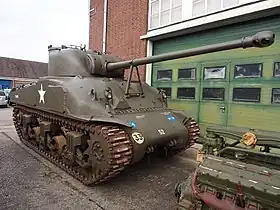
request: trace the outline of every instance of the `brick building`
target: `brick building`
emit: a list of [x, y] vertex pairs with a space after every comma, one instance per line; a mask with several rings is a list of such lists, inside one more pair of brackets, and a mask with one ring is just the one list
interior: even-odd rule
[[36, 81], [39, 77], [46, 76], [47, 74], [48, 68], [48, 64], [46, 63], [31, 61], [19, 59], [4, 57], [0, 57], [0, 89], [4, 89], [8, 88], [9, 89], [20, 85], [28, 83], [32, 81]]
[[[164, 89], [169, 97], [169, 107], [177, 109], [182, 109], [196, 117], [202, 128], [210, 124], [217, 124], [221, 126], [231, 126], [236, 127], [240, 125], [247, 127], [263, 128], [264, 125], [254, 125], [254, 122], [261, 121], [267, 116], [260, 110], [254, 114], [249, 110], [237, 119], [238, 113], [250, 107], [257, 110], [262, 106], [274, 106], [278, 102], [272, 103], [272, 99], [280, 96], [280, 88], [278, 79], [280, 78], [280, 42], [278, 37], [280, 33], [280, 0], [133, 0], [91, 0], [89, 9], [90, 19], [90, 33], [89, 37], [90, 47], [101, 51], [118, 55], [125, 59], [154, 55], [237, 39], [264, 30], [271, 30], [276, 33], [276, 40], [272, 47], [260, 49], [238, 49], [224, 52], [220, 52], [147, 65], [141, 69], [142, 79], [154, 87]], [[247, 77], [238, 73], [242, 70], [246, 71]], [[280, 108], [276, 107], [278, 115], [280, 113]], [[258, 116], [258, 119], [253, 119], [252, 116]], [[273, 92], [276, 88], [279, 93]]]
[[[148, 5], [148, 0], [136, 0], [132, 2], [131, 0], [122, 0], [118, 1], [114, 0], [91, 0], [90, 7], [92, 9], [90, 13], [90, 31], [89, 42], [90, 47], [99, 51], [105, 51], [109, 53], [117, 55], [124, 59], [131, 59], [146, 56], [146, 40], [140, 40], [140, 36], [147, 33]], [[140, 76], [144, 81], [144, 66], [140, 68]], [[107, 14], [104, 16], [104, 5], [107, 6]], [[106, 23], [104, 27], [104, 18], [106, 16]]]

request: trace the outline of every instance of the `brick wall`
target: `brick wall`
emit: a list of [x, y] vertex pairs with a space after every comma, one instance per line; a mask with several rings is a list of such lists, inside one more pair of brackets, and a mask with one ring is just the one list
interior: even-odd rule
[[[140, 40], [140, 36], [146, 34], [147, 30], [148, 6], [148, 0], [108, 0], [107, 32], [107, 43], [106, 52], [112, 54], [120, 56], [123, 59], [131, 59], [146, 56], [146, 40]], [[95, 8], [95, 12], [92, 13], [90, 21], [90, 47], [102, 51], [103, 21], [103, 10], [104, 0], [91, 0], [91, 8]], [[141, 80], [144, 81], [145, 79], [145, 66], [139, 67]], [[128, 75], [126, 70], [125, 78]], [[135, 81], [135, 73], [133, 76]]]
[[102, 51], [102, 47], [103, 31], [103, 26], [104, 14], [103, 16], [104, 8], [104, 0], [90, 0], [90, 9], [94, 9], [90, 14], [90, 19], [89, 38], [89, 47], [98, 51]]

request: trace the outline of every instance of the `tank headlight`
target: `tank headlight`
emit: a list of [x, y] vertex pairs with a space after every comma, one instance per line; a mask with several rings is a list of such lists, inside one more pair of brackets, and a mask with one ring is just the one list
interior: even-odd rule
[[108, 99], [112, 99], [112, 94], [110, 93], [108, 93], [106, 97]]
[[111, 100], [113, 98], [112, 89], [108, 87], [107, 87], [105, 91], [105, 95], [104, 93], [106, 99], [109, 100]]

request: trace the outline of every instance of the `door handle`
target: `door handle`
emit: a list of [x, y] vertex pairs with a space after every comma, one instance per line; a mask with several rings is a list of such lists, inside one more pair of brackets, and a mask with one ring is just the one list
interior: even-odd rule
[[218, 107], [221, 108], [219, 109], [223, 111], [221, 112], [225, 112], [225, 107], [223, 106]]

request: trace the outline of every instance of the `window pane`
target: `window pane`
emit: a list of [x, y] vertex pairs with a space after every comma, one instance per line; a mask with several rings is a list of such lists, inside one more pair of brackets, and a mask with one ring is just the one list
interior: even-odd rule
[[280, 62], [276, 62], [274, 65], [274, 76], [276, 77], [280, 77]]
[[223, 79], [225, 78], [226, 68], [227, 67], [205, 67], [204, 70], [204, 79]]
[[158, 71], [157, 72], [157, 80], [168, 80], [168, 81], [172, 80], [172, 70], [160, 70]]
[[195, 88], [178, 88], [177, 91], [177, 98], [182, 99], [195, 99]]
[[159, 14], [159, 1], [154, 1], [156, 2], [152, 2], [151, 5], [151, 15], [153, 16], [154, 15]]
[[253, 102], [260, 102], [261, 92], [261, 88], [233, 88], [233, 101]]
[[273, 88], [272, 91], [272, 103], [280, 103], [280, 88]]
[[159, 25], [159, 15], [155, 15], [151, 17], [151, 27], [153, 28], [154, 27], [158, 27]]
[[239, 4], [239, 0], [223, 0], [223, 8], [226, 8], [238, 5]]
[[171, 10], [170, 9], [170, 0], [161, 0], [161, 11]]
[[207, 12], [213, 12], [217, 11], [221, 9], [221, 0], [207, 0]]
[[2, 91], [0, 91], [0, 96], [6, 96], [4, 92]]
[[166, 10], [168, 11], [161, 12], [161, 18], [160, 25], [164, 25], [169, 23], [170, 10]]
[[164, 90], [167, 97], [171, 97], [171, 88], [165, 88], [159, 87], [156, 89], [160, 90], [160, 89]]
[[182, 5], [182, 0], [172, 0], [172, 6], [173, 8], [177, 7], [181, 7]]
[[171, 17], [171, 21], [172, 23], [177, 22], [182, 20], [182, 7], [180, 6], [181, 7], [172, 8], [172, 13], [171, 11], [172, 16]]
[[242, 65], [236, 65], [235, 68], [234, 77], [237, 78], [248, 78], [253, 77], [253, 78], [257, 77], [261, 77], [262, 75], [262, 64], [246, 64]]
[[192, 15], [195, 16], [203, 15], [205, 12], [205, 0], [193, 0], [193, 8]]
[[190, 69], [179, 69], [178, 72], [178, 78], [179, 80], [188, 79], [195, 79], [195, 70], [197, 69], [193, 68], [188, 68]]
[[203, 88], [202, 97], [202, 99], [211, 100], [224, 100], [224, 95], [225, 89], [223, 88]]

